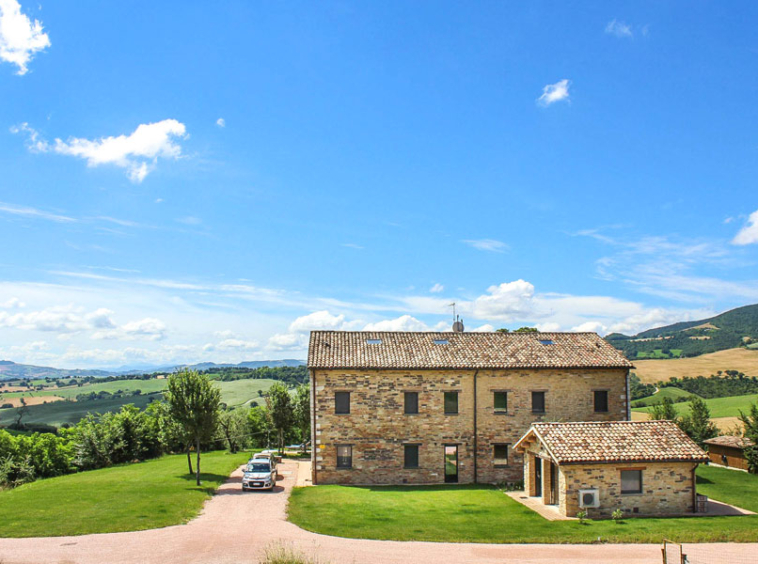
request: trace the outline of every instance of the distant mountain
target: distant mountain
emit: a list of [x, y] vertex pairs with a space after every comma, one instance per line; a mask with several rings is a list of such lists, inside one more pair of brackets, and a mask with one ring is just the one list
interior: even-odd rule
[[743, 346], [758, 349], [758, 303], [734, 309], [710, 318], [696, 321], [682, 322], [645, 331], [631, 337], [617, 333], [607, 335], [606, 340], [625, 353], [629, 359], [690, 357]]
[[52, 378], [85, 377], [89, 376], [102, 377], [112, 375], [113, 373], [103, 370], [69, 369], [62, 369], [30, 365], [18, 364], [11, 361], [3, 360], [0, 363], [0, 380], [4, 380], [24, 378], [43, 378], [48, 377]]
[[111, 370], [85, 369], [65, 369], [19, 364], [6, 360], [0, 360], [0, 380], [7, 380], [27, 378], [68, 378], [93, 376], [94, 377], [103, 377], [130, 374], [138, 374], [159, 372], [172, 373], [186, 367], [195, 370], [206, 370], [224, 367], [242, 367], [247, 368], [295, 366], [305, 365], [305, 361], [290, 359], [278, 360], [247, 361], [236, 364], [219, 364], [207, 362], [192, 365], [156, 366], [146, 365], [126, 366]]

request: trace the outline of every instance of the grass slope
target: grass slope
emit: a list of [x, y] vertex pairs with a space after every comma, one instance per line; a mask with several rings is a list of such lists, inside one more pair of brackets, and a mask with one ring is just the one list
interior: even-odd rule
[[643, 383], [655, 383], [661, 381], [668, 381], [673, 377], [682, 378], [686, 376], [696, 377], [701, 375], [706, 377], [712, 374], [716, 374], [718, 370], [738, 370], [749, 376], [758, 376], [758, 350], [754, 350], [742, 348], [735, 348], [691, 358], [660, 360], [634, 360], [635, 367], [634, 371]]
[[[712, 418], [737, 417], [740, 415], [740, 411], [746, 412], [750, 409], [750, 405], [758, 401], [758, 394], [750, 394], [752, 395], [735, 396], [720, 398], [716, 398], [704, 400], [709, 409]], [[674, 406], [679, 415], [684, 415], [689, 413], [689, 403], [679, 403]], [[650, 407], [635, 408], [634, 411], [644, 412], [648, 413], [652, 410], [651, 406]]]
[[12, 490], [0, 491], [0, 537], [62, 536], [150, 529], [183, 523], [198, 515], [203, 504], [232, 471], [247, 460], [247, 454], [232, 455], [219, 451], [202, 455], [203, 486], [195, 486], [194, 478], [188, 476], [185, 455], [175, 455], [141, 463], [125, 465], [38, 481]]
[[11, 397], [23, 397], [56, 396], [73, 399], [78, 395], [96, 392], [106, 391], [112, 394], [120, 391], [125, 392], [131, 392], [136, 390], [140, 390], [145, 394], [157, 391], [163, 391], [167, 386], [167, 379], [152, 379], [150, 380], [128, 380], [97, 383], [88, 383], [82, 386], [61, 387], [53, 386], [41, 391], [27, 392], [13, 392], [1, 394], [0, 398]]
[[[131, 403], [143, 410], [151, 400], [161, 399], [161, 395], [156, 394], [149, 396], [136, 396], [79, 402], [69, 401], [61, 401], [45, 404], [29, 406], [28, 413], [21, 419], [25, 423], [41, 423], [59, 426], [65, 423], [74, 424], [90, 413], [102, 413], [120, 410], [122, 406]], [[6, 425], [15, 421], [17, 409], [2, 409], [0, 413], [0, 424]]]
[[225, 382], [215, 382], [220, 386], [222, 394], [222, 402], [226, 403], [229, 407], [242, 405], [252, 400], [263, 406], [263, 400], [258, 393], [260, 391], [267, 391], [276, 381], [269, 379], [245, 379]]
[[[619, 525], [607, 520], [591, 522], [583, 525], [575, 521], [548, 521], [494, 488], [483, 486], [373, 487], [320, 486], [294, 489], [288, 507], [289, 519], [300, 527], [319, 533], [343, 537], [410, 541], [509, 543], [591, 543], [599, 541], [621, 543], [657, 543], [667, 538], [681, 542], [758, 542], [758, 516], [740, 517], [707, 517], [628, 519]], [[717, 468], [698, 468], [699, 490], [715, 499], [738, 502], [741, 507], [758, 511], [758, 476]]]
[[670, 397], [674, 402], [680, 398], [688, 398], [695, 395], [679, 388], [662, 388], [653, 395], [633, 401], [631, 406], [634, 408], [647, 406], [662, 402], [665, 397]]

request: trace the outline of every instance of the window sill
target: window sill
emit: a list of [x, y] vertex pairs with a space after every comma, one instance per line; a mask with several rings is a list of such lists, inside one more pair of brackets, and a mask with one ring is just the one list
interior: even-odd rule
[[534, 411], [534, 409], [531, 413], [535, 415], [545, 415], [546, 413], [546, 411]]
[[495, 410], [497, 411], [494, 411], [494, 415], [507, 415], [509, 414], [507, 410], [503, 410], [499, 411]]
[[411, 416], [418, 415], [420, 414], [419, 412], [409, 413], [405, 413], [404, 411], [404, 415]]
[[507, 468], [511, 466], [507, 463], [495, 463], [492, 465], [496, 468]]
[[449, 416], [458, 416], [459, 414], [458, 412], [452, 413], [453, 412], [449, 413], [445, 412], [444, 415]]
[[421, 468], [419, 466], [411, 467], [404, 466], [403, 469], [406, 470], [417, 470]]
[[351, 467], [336, 467], [336, 470], [341, 471], [348, 470], [352, 470], [355, 468]]
[[644, 492], [640, 491], [641, 492], [621, 492], [621, 495], [625, 497], [633, 496], [637, 496], [644, 495]]

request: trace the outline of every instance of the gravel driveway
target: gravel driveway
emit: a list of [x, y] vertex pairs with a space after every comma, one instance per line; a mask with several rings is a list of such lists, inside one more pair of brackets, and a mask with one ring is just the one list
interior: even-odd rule
[[[413, 562], [440, 564], [495, 563], [632, 564], [661, 562], [660, 546], [654, 545], [501, 545], [379, 541], [346, 539], [319, 535], [305, 531], [285, 520], [287, 497], [297, 477], [297, 463], [288, 461], [278, 467], [284, 476], [274, 492], [240, 492], [241, 470], [237, 470], [206, 505], [202, 515], [188, 524], [147, 531], [67, 537], [16, 539], [0, 539], [0, 563], [5, 564], [231, 564], [256, 563], [267, 545], [278, 542], [297, 547], [325, 562], [357, 564], [396, 564]], [[731, 558], [737, 561], [758, 553], [758, 544], [746, 545], [713, 545], [727, 562]]]

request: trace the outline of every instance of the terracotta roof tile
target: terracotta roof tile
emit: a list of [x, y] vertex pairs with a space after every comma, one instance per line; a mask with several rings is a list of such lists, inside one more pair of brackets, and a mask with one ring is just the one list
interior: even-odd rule
[[311, 331], [307, 366], [314, 369], [348, 368], [433, 369], [576, 368], [606, 368], [610, 367], [629, 368], [633, 365], [616, 349], [595, 333], [524, 333], [378, 332]]
[[513, 448], [522, 451], [525, 444], [535, 437], [540, 440], [558, 464], [625, 462], [683, 461], [704, 462], [708, 460], [707, 454], [694, 443], [673, 421], [617, 421], [609, 422], [535, 423]]
[[737, 448], [744, 448], [749, 446], [753, 446], [753, 441], [746, 437], [728, 436], [720, 436], [704, 441], [707, 444]]

